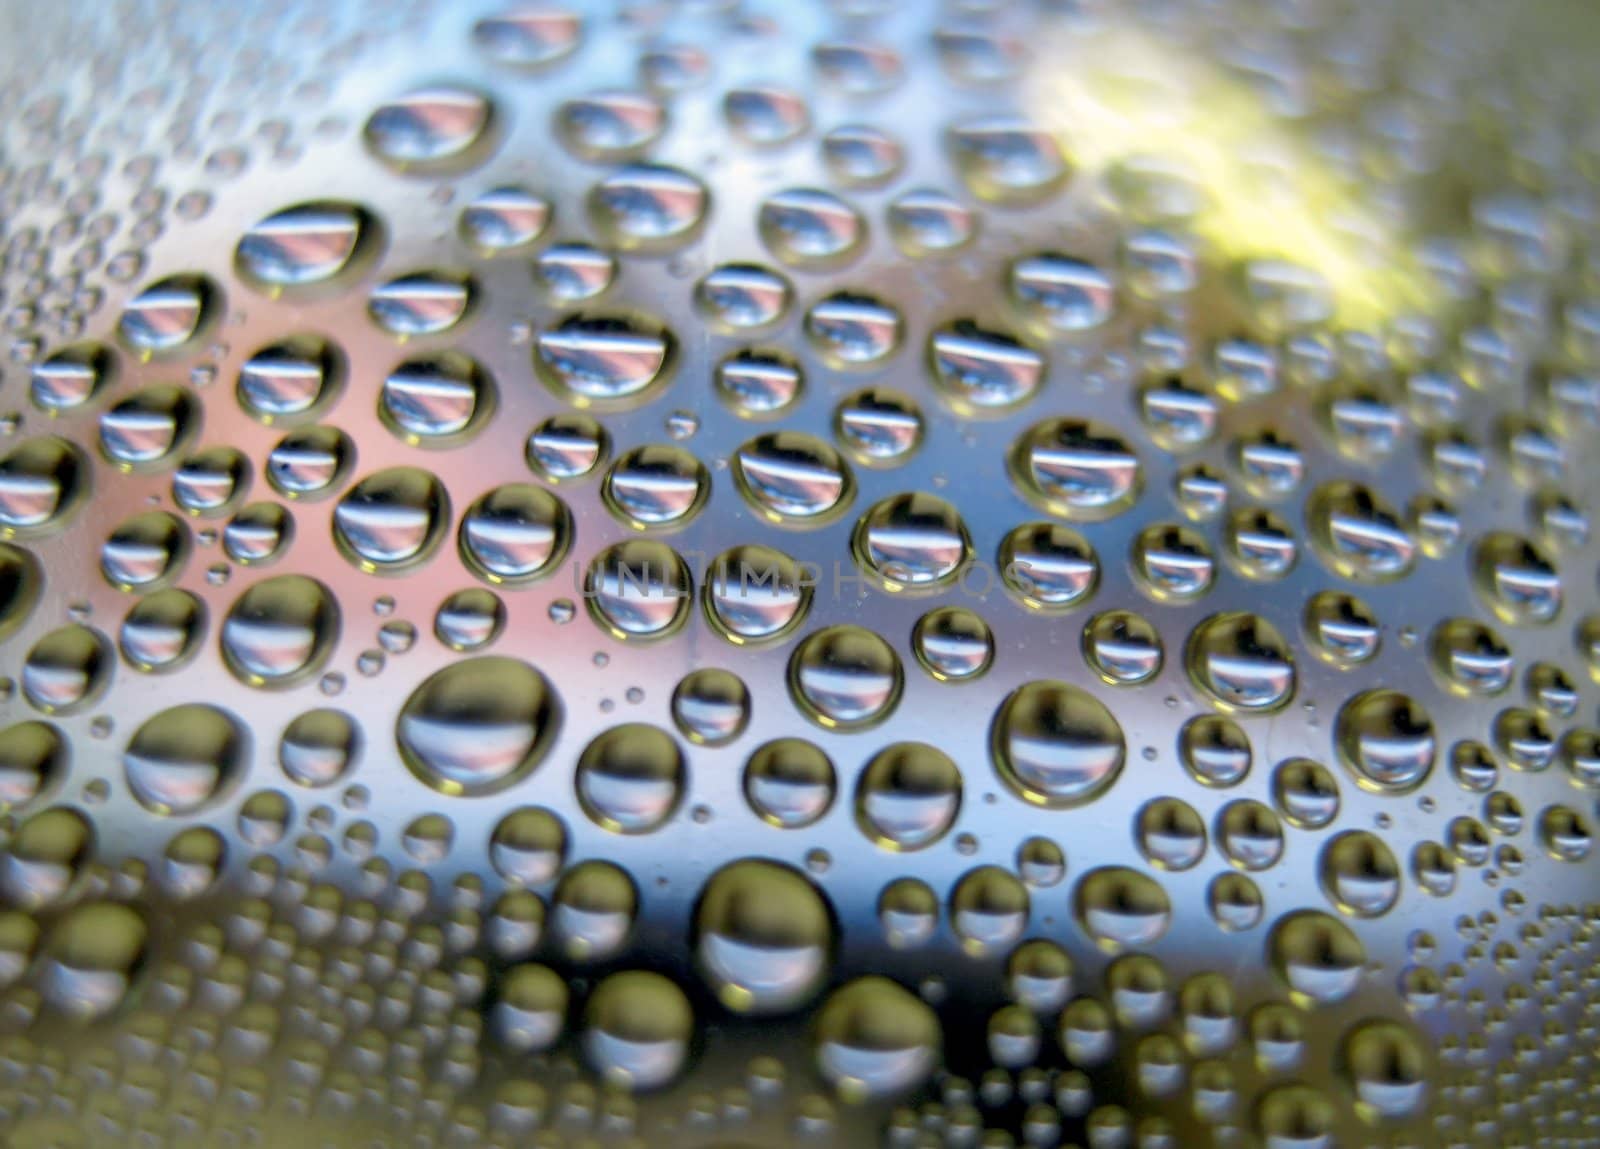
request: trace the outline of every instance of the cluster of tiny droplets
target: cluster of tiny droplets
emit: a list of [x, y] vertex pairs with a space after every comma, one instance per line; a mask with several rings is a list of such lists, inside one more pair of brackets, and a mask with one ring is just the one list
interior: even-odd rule
[[1600, 604], [1589, 508], [1600, 503], [1600, 165], [1586, 62], [1600, 27], [1457, 5], [1345, 0], [899, 0], [244, 4], [12, 5], [0, 72], [0, 1141], [18, 1147], [882, 1146], [886, 1149], [1600, 1146], [1600, 919], [1593, 838], [1600, 782]]

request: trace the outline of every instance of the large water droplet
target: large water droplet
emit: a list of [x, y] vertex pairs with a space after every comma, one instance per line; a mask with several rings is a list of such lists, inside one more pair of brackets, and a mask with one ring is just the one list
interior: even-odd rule
[[451, 664], [423, 681], [407, 699], [397, 720], [396, 737], [405, 764], [426, 784], [448, 795], [479, 796], [509, 787], [540, 764], [562, 721], [560, 698], [543, 675], [528, 664], [506, 657], [483, 656]]
[[751, 754], [744, 771], [744, 792], [753, 811], [771, 825], [784, 829], [796, 829], [811, 825], [826, 813], [834, 801], [837, 781], [833, 764], [820, 748], [802, 739], [782, 738], [764, 744]]
[[791, 693], [801, 712], [825, 728], [845, 730], [868, 728], [887, 717], [899, 700], [904, 676], [895, 650], [877, 634], [857, 626], [843, 625], [816, 631], [797, 646], [790, 659], [788, 676]]
[[958, 766], [943, 752], [925, 743], [907, 742], [891, 745], [874, 756], [860, 775], [855, 798], [857, 821], [864, 833], [883, 848], [899, 851], [919, 850], [936, 842], [950, 830], [961, 808], [964, 784]]
[[905, 1092], [921, 1084], [935, 1068], [942, 1048], [942, 1031], [935, 1012], [909, 992], [884, 977], [870, 976], [857, 978], [832, 992], [817, 1014], [815, 1033], [817, 1063], [821, 1072], [847, 1099], [870, 1098]]
[[363, 570], [378, 572], [397, 572], [428, 559], [449, 529], [449, 499], [441, 482], [433, 475], [416, 467], [397, 467], [371, 474], [354, 485], [340, 500], [333, 513], [333, 535], [343, 552]]
[[710, 193], [704, 184], [690, 173], [675, 167], [641, 164], [619, 169], [597, 182], [588, 193], [588, 209], [597, 231], [610, 245], [622, 250], [655, 253], [673, 250], [694, 240], [705, 222], [710, 203]]
[[221, 650], [230, 670], [249, 686], [288, 686], [316, 673], [327, 660], [338, 640], [341, 616], [334, 594], [319, 582], [303, 575], [287, 574], [258, 581], [235, 601], [221, 627]]
[[683, 559], [667, 545], [653, 540], [635, 539], [613, 545], [596, 556], [585, 573], [584, 600], [596, 622], [619, 639], [662, 639], [676, 632], [687, 619], [693, 602], [692, 574]]
[[205, 704], [183, 704], [161, 711], [145, 721], [133, 734], [123, 754], [124, 776], [130, 791], [143, 807], [155, 814], [185, 815], [198, 812], [220, 797], [245, 770], [248, 760], [248, 736], [228, 713]]
[[631, 1090], [650, 1090], [665, 1085], [677, 1076], [687, 1057], [695, 1019], [688, 1000], [678, 986], [662, 975], [641, 971], [625, 971], [609, 975], [596, 987], [585, 1009], [583, 1047], [586, 1058], [604, 1079]]
[[551, 493], [530, 484], [513, 483], [491, 490], [475, 502], [462, 517], [459, 530], [461, 552], [475, 572], [494, 583], [519, 583], [537, 579], [555, 568], [571, 545], [572, 517], [565, 504]]
[[246, 231], [236, 249], [236, 265], [242, 276], [272, 291], [309, 286], [331, 280], [347, 268], [375, 225], [361, 208], [353, 204], [331, 201], [319, 201], [292, 206], [266, 217]]
[[369, 118], [363, 132], [366, 144], [379, 159], [399, 170], [420, 170], [451, 166], [463, 159], [484, 136], [492, 118], [492, 107], [487, 97], [472, 89], [456, 85], [438, 85], [416, 88], [379, 107]]
[[1427, 778], [1435, 761], [1437, 741], [1432, 719], [1418, 703], [1395, 689], [1376, 689], [1354, 696], [1339, 711], [1334, 738], [1343, 761], [1364, 788], [1384, 793], [1403, 793], [1416, 788]]
[[578, 759], [574, 783], [584, 812], [597, 824], [619, 834], [649, 833], [666, 822], [677, 808], [686, 785], [686, 770], [682, 752], [670, 735], [656, 727], [641, 723], [630, 723], [607, 730], [590, 742]]
[[825, 897], [803, 875], [783, 865], [747, 858], [724, 866], [708, 879], [695, 911], [695, 956], [703, 976], [726, 1007], [738, 1013], [767, 1014], [791, 1009], [811, 998], [829, 971], [833, 927]]
[[1290, 646], [1275, 626], [1260, 617], [1246, 612], [1227, 612], [1202, 621], [1191, 634], [1186, 648], [1186, 659], [1192, 681], [1213, 699], [1225, 707], [1254, 712], [1267, 712], [1283, 708], [1294, 695], [1297, 677]]
[[639, 401], [650, 388], [664, 378], [672, 358], [673, 344], [666, 330], [631, 321], [577, 316], [539, 334], [536, 340], [536, 363], [545, 379], [566, 399], [581, 407], [595, 403], [618, 404]]
[[1001, 777], [1023, 798], [1033, 804], [1058, 807], [1076, 805], [1095, 799], [1115, 781], [1122, 768], [1126, 751], [1123, 731], [1109, 710], [1085, 690], [1063, 682], [1038, 681], [1025, 684], [1010, 694], [998, 710], [992, 728], [992, 754]]

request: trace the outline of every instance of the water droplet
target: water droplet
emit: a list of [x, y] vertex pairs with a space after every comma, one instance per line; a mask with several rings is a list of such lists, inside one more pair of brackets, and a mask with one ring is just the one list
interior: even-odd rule
[[1369, 489], [1353, 482], [1336, 482], [1319, 487], [1308, 500], [1307, 512], [1310, 536], [1324, 562], [1339, 576], [1360, 581], [1388, 581], [1405, 576], [1412, 569], [1417, 549], [1397, 514]]
[[508, 185], [489, 189], [476, 197], [462, 210], [459, 227], [462, 237], [469, 245], [486, 254], [497, 254], [522, 247], [540, 238], [551, 220], [553, 209], [549, 201], [521, 187]]
[[292, 542], [294, 534], [294, 521], [287, 509], [277, 504], [261, 502], [246, 505], [230, 519], [223, 532], [223, 547], [231, 559], [245, 565], [260, 565], [269, 563], [280, 556]]
[[1005, 537], [1000, 547], [999, 560], [1005, 585], [1027, 605], [1036, 609], [1064, 611], [1087, 602], [1099, 585], [1100, 569], [1098, 558], [1086, 538], [1067, 527], [1041, 522], [1024, 524], [1016, 528]]
[[670, 735], [650, 725], [635, 723], [615, 727], [597, 736], [583, 752], [578, 761], [575, 784], [584, 811], [596, 824], [619, 834], [649, 833], [666, 822], [677, 808], [686, 785], [686, 771], [682, 753]]
[[585, 1009], [583, 1047], [587, 1060], [604, 1079], [629, 1090], [649, 1090], [663, 1086], [677, 1076], [687, 1058], [695, 1020], [688, 1000], [678, 986], [662, 975], [643, 971], [625, 971], [608, 975], [594, 990]]
[[816, 302], [806, 314], [805, 330], [816, 349], [831, 365], [841, 369], [856, 369], [879, 363], [899, 349], [903, 332], [903, 318], [894, 307], [874, 297], [850, 292], [837, 292]]
[[746, 858], [722, 867], [708, 879], [695, 910], [695, 957], [702, 974], [724, 1006], [740, 1014], [768, 1014], [792, 1009], [811, 998], [825, 979], [830, 965], [833, 930], [828, 904], [819, 890], [798, 871], [770, 862]]
[[584, 600], [596, 622], [615, 637], [626, 640], [651, 640], [667, 637], [676, 632], [689, 617], [693, 594], [692, 575], [685, 561], [667, 545], [651, 540], [637, 539], [615, 544], [596, 555], [585, 573]]
[[911, 993], [884, 977], [868, 976], [852, 980], [830, 994], [817, 1014], [815, 1036], [819, 1072], [847, 1098], [874, 1098], [908, 1091], [922, 1083], [934, 1069], [942, 1046], [942, 1033], [936, 1013]]
[[1492, 532], [1482, 537], [1474, 548], [1472, 559], [1476, 585], [1486, 604], [1508, 625], [1540, 624], [1552, 621], [1560, 611], [1563, 598], [1563, 587], [1555, 565], [1537, 544], [1508, 533]]
[[1574, 863], [1586, 860], [1592, 851], [1594, 835], [1589, 823], [1583, 815], [1566, 805], [1552, 805], [1541, 812], [1538, 825], [1540, 840], [1550, 855], [1560, 861]]
[[1178, 742], [1179, 756], [1185, 767], [1196, 780], [1207, 786], [1221, 788], [1233, 786], [1244, 780], [1252, 767], [1253, 755], [1250, 743], [1245, 733], [1237, 724], [1225, 716], [1206, 714], [1190, 719], [1181, 729]]
[[944, 500], [922, 493], [909, 493], [882, 500], [867, 511], [858, 522], [853, 537], [854, 554], [861, 566], [891, 590], [926, 589], [946, 585], [958, 578], [971, 556], [971, 542], [965, 526], [955, 508]]
[[146, 288], [127, 303], [119, 320], [118, 330], [123, 341], [142, 357], [147, 358], [176, 351], [195, 339], [202, 327], [221, 306], [219, 294], [210, 282], [200, 277], [181, 275], [162, 280]]
[[138, 727], [123, 753], [124, 777], [132, 794], [144, 808], [155, 814], [180, 816], [198, 812], [223, 795], [246, 768], [248, 756], [247, 736], [230, 715], [214, 707], [201, 704], [184, 704], [158, 712]]
[[741, 415], [750, 418], [765, 418], [777, 415], [792, 407], [802, 394], [803, 374], [798, 364], [786, 355], [746, 349], [722, 360], [715, 370], [715, 384], [720, 397]]
[[1360, 1023], [1345, 1036], [1340, 1053], [1339, 1062], [1355, 1094], [1357, 1111], [1369, 1118], [1381, 1120], [1403, 1120], [1417, 1115], [1424, 1109], [1430, 1086], [1431, 1071], [1429, 1055], [1422, 1039], [1401, 1023], [1378, 1020]]
[[473, 282], [464, 275], [429, 271], [403, 275], [390, 280], [374, 289], [368, 300], [368, 312], [374, 322], [390, 334], [402, 340], [438, 334], [452, 329], [461, 321], [475, 301], [476, 292]]
[[752, 753], [744, 768], [744, 792], [753, 811], [770, 824], [783, 829], [796, 829], [811, 825], [826, 813], [834, 801], [837, 780], [833, 765], [825, 753], [813, 744], [799, 738], [782, 738], [763, 744]]
[[702, 509], [710, 494], [710, 477], [702, 463], [687, 450], [669, 445], [647, 445], [630, 451], [618, 458], [607, 474], [602, 489], [607, 508], [622, 521], [638, 529], [680, 526], [690, 521]]
[[1160, 631], [1145, 618], [1131, 611], [1117, 610], [1102, 613], [1091, 619], [1084, 628], [1082, 643], [1086, 660], [1107, 683], [1113, 685], [1133, 685], [1145, 682], [1159, 674], [1165, 659]]
[[728, 671], [709, 667], [691, 672], [680, 681], [672, 696], [673, 721], [681, 733], [693, 743], [714, 746], [723, 745], [739, 737], [749, 723], [751, 714], [751, 697], [749, 689], [739, 677]]
[[820, 43], [811, 48], [811, 59], [822, 82], [852, 96], [869, 96], [881, 94], [897, 86], [903, 77], [904, 65], [898, 53], [888, 47], [866, 42], [841, 40]]
[[812, 188], [797, 188], [778, 192], [762, 201], [757, 214], [758, 231], [767, 249], [781, 261], [792, 266], [810, 268], [835, 267], [848, 262], [859, 252], [866, 239], [866, 225], [860, 214], [846, 202], [829, 192]]
[[576, 243], [562, 243], [548, 246], [534, 259], [534, 277], [555, 303], [573, 303], [593, 299], [606, 291], [614, 280], [617, 270], [617, 262], [614, 256], [586, 244]]
[[839, 625], [814, 632], [796, 647], [789, 661], [788, 683], [796, 705], [805, 716], [828, 729], [850, 730], [865, 729], [885, 719], [898, 703], [903, 685], [903, 671], [893, 648], [875, 633], [857, 626]]
[[340, 612], [333, 592], [319, 582], [302, 575], [287, 574], [268, 578], [254, 584], [233, 603], [221, 627], [221, 650], [229, 669], [249, 686], [278, 687], [292, 685], [321, 671], [340, 635]]
[[707, 54], [698, 46], [670, 42], [648, 50], [640, 54], [638, 70], [641, 79], [647, 87], [664, 94], [680, 93], [699, 86], [705, 82], [711, 71], [711, 63]]
[[1058, 253], [1043, 253], [1018, 259], [1009, 269], [1009, 290], [1021, 313], [1046, 336], [1069, 336], [1098, 329], [1109, 321], [1115, 309], [1115, 287], [1111, 278], [1101, 269], [1086, 261]]
[[1280, 515], [1270, 510], [1259, 508], [1243, 508], [1230, 517], [1225, 530], [1227, 553], [1239, 573], [1249, 579], [1267, 581], [1283, 578], [1292, 570], [1298, 560], [1298, 546], [1291, 527]]
[[1443, 620], [1433, 631], [1429, 643], [1433, 666], [1449, 685], [1459, 693], [1491, 696], [1502, 693], [1511, 685], [1516, 663], [1511, 650], [1493, 629], [1475, 620], [1463, 618]]
[[[845, 124], [830, 131], [822, 138], [820, 146], [823, 162], [835, 182], [858, 187], [878, 187], [891, 181], [899, 174], [904, 162], [903, 148], [895, 138], [881, 129], [868, 124]], [[891, 208], [891, 227], [895, 224]]]
[[836, 410], [834, 424], [838, 440], [857, 460], [868, 466], [893, 466], [905, 460], [920, 444], [923, 433], [923, 418], [912, 400], [896, 392], [870, 387], [843, 400]]
[[918, 851], [940, 840], [952, 827], [962, 805], [963, 782], [959, 769], [946, 754], [924, 743], [909, 742], [893, 744], [875, 755], [863, 770], [856, 791], [856, 818], [861, 830], [878, 845], [894, 851]]
[[646, 150], [659, 138], [667, 126], [667, 111], [657, 100], [643, 93], [619, 90], [605, 90], [567, 100], [556, 109], [554, 121], [556, 130], [566, 148], [580, 158], [595, 162], [612, 162], [634, 157]]
[[893, 200], [888, 209], [888, 229], [897, 247], [905, 254], [914, 258], [946, 255], [963, 249], [976, 235], [978, 218], [970, 209], [943, 191], [925, 188], [910, 191]]
[[1381, 793], [1403, 793], [1414, 789], [1424, 781], [1433, 767], [1437, 746], [1433, 721], [1416, 701], [1393, 689], [1376, 689], [1355, 696], [1342, 707], [1337, 720], [1335, 740], [1342, 759], [1363, 787]]
[[1167, 894], [1155, 880], [1137, 871], [1120, 867], [1103, 867], [1089, 872], [1080, 879], [1074, 891], [1074, 908], [1078, 922], [1091, 939], [1108, 952], [1146, 947], [1161, 938], [1170, 926], [1172, 911]]
[[554, 415], [537, 426], [527, 441], [526, 456], [530, 467], [553, 483], [581, 478], [592, 472], [607, 454], [609, 440], [602, 426], [587, 415]]
[[798, 94], [783, 88], [755, 86], [730, 90], [724, 97], [722, 107], [724, 118], [733, 134], [746, 143], [759, 147], [775, 147], [791, 142], [810, 127], [810, 116], [805, 103]]
[[1032, 398], [1044, 381], [1045, 363], [1043, 355], [1008, 334], [984, 329], [964, 319], [934, 332], [928, 347], [935, 377], [958, 414], [974, 415], [1019, 406]]
[[1126, 754], [1125, 737], [1113, 714], [1100, 702], [1081, 688], [1062, 682], [1034, 681], [1021, 686], [1007, 697], [996, 714], [992, 734], [992, 753], [1001, 778], [1025, 800], [1035, 805], [1063, 807], [1091, 802], [1111, 786], [1122, 770]]
[[1265, 912], [1264, 899], [1259, 889], [1251, 879], [1240, 873], [1223, 873], [1214, 878], [1207, 888], [1208, 911], [1219, 929], [1229, 933], [1242, 932], [1254, 929], [1263, 919]]
[[61, 349], [33, 367], [30, 383], [30, 396], [35, 406], [52, 413], [60, 413], [83, 406], [105, 387], [114, 374], [114, 365], [111, 351], [97, 344], [85, 344]]
[[105, 690], [115, 662], [108, 641], [96, 631], [82, 625], [69, 625], [48, 633], [38, 640], [27, 653], [20, 677], [22, 693], [31, 705], [45, 714], [69, 714], [93, 704]]
[[210, 516], [225, 513], [248, 489], [250, 475], [248, 459], [234, 447], [220, 446], [207, 449], [186, 459], [174, 474], [172, 482], [173, 501], [190, 514]]
[[1230, 612], [1212, 616], [1196, 626], [1187, 643], [1186, 660], [1192, 681], [1222, 706], [1253, 712], [1267, 712], [1283, 708], [1294, 695], [1297, 677], [1290, 647], [1279, 631], [1268, 621], [1247, 612]]
[[1051, 514], [1093, 520], [1119, 514], [1137, 498], [1143, 481], [1138, 457], [1111, 428], [1076, 419], [1051, 419], [1027, 430], [1013, 447], [1013, 473], [1023, 494]]
[[540, 3], [519, 5], [480, 19], [472, 27], [472, 43], [491, 61], [503, 65], [528, 68], [546, 67], [564, 59], [580, 46], [583, 34], [583, 21], [579, 14], [563, 8]]
[[568, 318], [558, 326], [541, 332], [536, 340], [536, 360], [542, 375], [562, 396], [580, 407], [596, 403], [611, 405], [639, 402], [656, 383], [664, 381], [673, 356], [673, 344], [666, 331], [639, 322], [581, 317]]
[[460, 549], [472, 570], [490, 582], [516, 585], [538, 579], [556, 568], [570, 547], [573, 530], [571, 514], [561, 499], [532, 484], [512, 483], [491, 490], [471, 505], [462, 517], [459, 530]]
[[1018, 118], [992, 117], [958, 122], [947, 131], [945, 141], [953, 165], [971, 191], [981, 198], [1007, 204], [1031, 204], [1050, 198], [1063, 186], [1071, 171], [1055, 137]]
[[543, 807], [529, 806], [516, 809], [507, 814], [496, 824], [489, 841], [489, 855], [496, 872], [508, 881], [534, 885], [543, 884], [556, 876], [565, 864], [568, 846], [567, 830], [559, 817]]
[[335, 398], [338, 392], [337, 361], [332, 347], [316, 339], [302, 338], [261, 348], [240, 369], [237, 387], [238, 400], [246, 412], [267, 424], [312, 417]]
[[929, 674], [939, 681], [964, 681], [982, 675], [992, 663], [995, 655], [995, 640], [985, 621], [972, 611], [958, 607], [942, 607], [931, 611], [919, 619], [913, 631], [912, 645], [918, 661]]
[[400, 171], [420, 171], [451, 166], [467, 157], [489, 128], [493, 110], [488, 98], [477, 91], [458, 85], [437, 85], [416, 88], [378, 107], [367, 121], [363, 134], [367, 146], [381, 160]]
[[1364, 663], [1376, 655], [1381, 645], [1381, 627], [1376, 617], [1366, 603], [1354, 596], [1336, 591], [1323, 591], [1311, 598], [1306, 605], [1304, 624], [1312, 649], [1336, 666], [1349, 667]]
[[293, 718], [283, 731], [278, 748], [278, 760], [286, 776], [295, 783], [309, 787], [325, 787], [341, 781], [353, 768], [361, 749], [361, 739], [356, 725], [348, 715], [333, 709], [319, 709], [305, 712]]
[[812, 585], [796, 562], [781, 552], [763, 546], [751, 545], [732, 548], [714, 560], [704, 586], [704, 602], [707, 618], [719, 634], [736, 644], [768, 642], [788, 635], [803, 623], [811, 603]]
[[653, 254], [674, 250], [694, 240], [704, 224], [710, 204], [710, 192], [700, 180], [680, 168], [639, 163], [616, 170], [593, 185], [588, 196], [589, 214], [598, 233], [611, 245], [623, 251], [636, 251]]
[[364, 210], [354, 204], [320, 200], [283, 209], [257, 222], [245, 232], [236, 249], [236, 266], [242, 277], [273, 293], [329, 282], [346, 270], [376, 226]]
[[428, 559], [449, 529], [449, 503], [444, 487], [434, 475], [416, 468], [399, 467], [374, 473], [359, 481], [339, 500], [333, 515], [333, 536], [347, 557], [368, 572], [397, 572]]
[[90, 902], [74, 907], [54, 926], [46, 942], [42, 979], [44, 996], [62, 1012], [81, 1019], [97, 1018], [121, 1004], [147, 953], [148, 927], [138, 913], [129, 907], [105, 902]]
[[982, 866], [967, 873], [955, 884], [950, 896], [949, 917], [954, 931], [966, 951], [975, 956], [993, 952], [1013, 945], [1028, 927], [1030, 899], [1026, 888], [1019, 879], [998, 866]]
[[1298, 1001], [1306, 1005], [1328, 1005], [1347, 999], [1359, 986], [1366, 961], [1366, 953], [1359, 939], [1346, 925], [1329, 915], [1314, 911], [1301, 911], [1281, 917], [1267, 940], [1268, 953], [1273, 969]]
[[1279, 809], [1290, 824], [1303, 829], [1319, 829], [1332, 824], [1340, 810], [1340, 797], [1337, 780], [1326, 767], [1310, 759], [1292, 758], [1280, 763], [1273, 775], [1273, 796]]
[[1179, 872], [1193, 868], [1204, 856], [1207, 846], [1207, 836], [1204, 822], [1193, 808], [1179, 799], [1167, 797], [1154, 799], [1140, 808], [1135, 820], [1135, 838], [1140, 851], [1149, 862], [1158, 869]]
[[411, 359], [396, 366], [383, 382], [378, 401], [379, 413], [390, 430], [408, 444], [427, 446], [454, 446], [490, 417], [495, 404], [494, 387], [486, 372], [471, 358], [452, 351], [437, 355]]
[[194, 433], [199, 421], [198, 404], [186, 389], [170, 385], [154, 385], [127, 397], [102, 415], [99, 424], [99, 438], [101, 449], [108, 459], [124, 471], [160, 466]]
[[519, 1053], [541, 1052], [555, 1044], [561, 1037], [565, 1026], [569, 994], [567, 982], [547, 966], [525, 963], [513, 967], [506, 973], [494, 1011], [495, 1026], [500, 1038], [511, 1049]]
[[1141, 589], [1158, 601], [1185, 601], [1199, 598], [1209, 590], [1216, 577], [1216, 561], [1203, 535], [1189, 527], [1173, 524], [1158, 524], [1146, 528], [1136, 539], [1133, 551], [1134, 570], [1140, 581]]
[[65, 807], [54, 807], [33, 815], [21, 823], [10, 837], [6, 854], [0, 867], [0, 888], [13, 906], [30, 911], [61, 902], [77, 881], [94, 852], [95, 838], [93, 827], [83, 814]]
[[423, 681], [407, 698], [397, 721], [396, 739], [405, 763], [424, 783], [448, 795], [479, 796], [507, 788], [538, 766], [553, 741], [562, 719], [560, 699], [545, 677], [526, 663], [498, 656], [482, 656], [451, 664]]
[[1277, 864], [1285, 849], [1284, 833], [1278, 818], [1267, 805], [1251, 800], [1239, 800], [1227, 805], [1218, 816], [1216, 826], [1217, 844], [1226, 858], [1237, 867], [1251, 871], [1266, 870]]
[[55, 728], [46, 722], [24, 721], [11, 724], [0, 730], [0, 814], [24, 809], [50, 793], [65, 775], [70, 758], [69, 744]]
[[826, 443], [802, 432], [785, 431], [759, 436], [740, 447], [734, 459], [734, 474], [739, 489], [753, 507], [776, 523], [820, 523], [847, 507], [854, 494], [854, 482], [850, 470], [838, 453]]

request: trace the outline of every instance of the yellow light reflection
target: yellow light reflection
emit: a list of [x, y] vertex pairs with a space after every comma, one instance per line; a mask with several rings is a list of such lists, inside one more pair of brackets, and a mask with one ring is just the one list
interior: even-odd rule
[[[1319, 275], [1339, 322], [1363, 327], [1427, 307], [1422, 280], [1395, 228], [1315, 154], [1289, 121], [1272, 112], [1260, 92], [1215, 65], [1129, 27], [1110, 27], [1043, 45], [1030, 76], [1027, 104], [1030, 119], [1058, 136], [1081, 168], [1106, 174], [1126, 209], [1153, 217], [1193, 210], [1185, 223], [1228, 265], [1267, 260], [1295, 265], [1280, 270], [1304, 282]], [[1187, 183], [1192, 204], [1174, 203]]]

